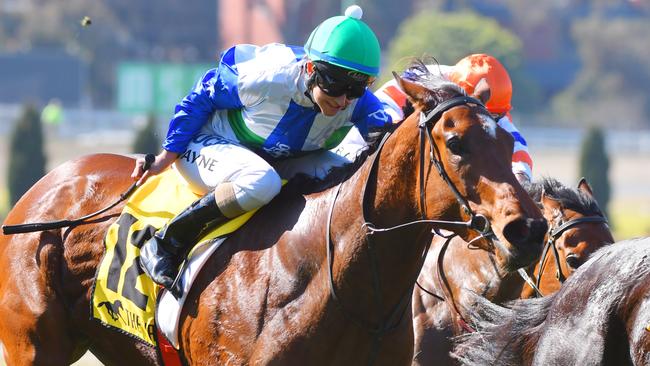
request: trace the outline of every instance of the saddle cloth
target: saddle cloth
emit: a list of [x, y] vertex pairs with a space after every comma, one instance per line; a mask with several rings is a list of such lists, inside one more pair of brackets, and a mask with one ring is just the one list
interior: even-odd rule
[[[188, 188], [185, 182], [175, 170], [170, 169], [149, 179], [135, 191], [126, 204], [118, 220], [109, 227], [104, 243], [106, 251], [97, 272], [91, 303], [93, 317], [106, 326], [111, 327], [153, 346], [158, 345], [156, 326], [154, 315], [160, 288], [140, 269], [138, 258], [141, 246], [160, 228], [199, 197]], [[170, 305], [171, 299], [166, 298], [158, 324], [165, 335], [177, 349], [177, 338], [174, 332], [186, 293], [201, 266], [224, 240], [224, 236], [234, 231], [241, 226], [256, 212], [251, 211], [226, 223], [207, 234], [192, 251], [181, 282], [184, 293], [175, 305]]]

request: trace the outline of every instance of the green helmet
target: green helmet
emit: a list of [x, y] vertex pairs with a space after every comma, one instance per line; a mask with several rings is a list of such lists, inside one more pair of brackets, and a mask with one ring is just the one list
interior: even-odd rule
[[309, 58], [313, 61], [321, 61], [372, 76], [377, 76], [379, 72], [380, 56], [380, 48], [379, 43], [373, 31], [361, 20], [362, 12], [360, 7], [353, 5], [346, 9], [344, 16], [335, 16], [324, 21], [312, 32], [305, 45], [305, 50]]

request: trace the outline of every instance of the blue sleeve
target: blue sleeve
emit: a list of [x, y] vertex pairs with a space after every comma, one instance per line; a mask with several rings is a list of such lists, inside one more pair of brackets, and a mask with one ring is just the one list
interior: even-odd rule
[[178, 153], [184, 152], [194, 135], [199, 132], [205, 123], [209, 121], [213, 113], [219, 109], [233, 109], [242, 108], [242, 103], [239, 97], [237, 85], [238, 74], [234, 60], [234, 54], [235, 46], [223, 53], [218, 69], [210, 69], [197, 83], [193, 89], [175, 108], [175, 113], [169, 124], [168, 132], [162, 147], [166, 150]]
[[393, 120], [390, 114], [386, 110], [387, 106], [382, 103], [373, 93], [367, 90], [358, 101], [352, 115], [352, 121], [366, 141], [368, 141], [369, 135], [375, 132], [383, 131], [392, 125]]

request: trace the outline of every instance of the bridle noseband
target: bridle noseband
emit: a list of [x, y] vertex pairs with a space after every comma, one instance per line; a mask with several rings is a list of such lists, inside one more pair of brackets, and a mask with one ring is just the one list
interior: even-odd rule
[[[481, 101], [471, 97], [465, 96], [450, 99], [439, 104], [431, 111], [428, 113], [421, 112], [418, 126], [420, 130], [420, 151], [424, 153], [425, 141], [425, 136], [429, 142], [430, 150], [429, 157], [430, 163], [434, 165], [440, 176], [445, 182], [454, 194], [456, 199], [463, 210], [469, 217], [468, 221], [464, 223], [467, 227], [476, 231], [483, 237], [494, 237], [489, 220], [484, 215], [475, 213], [471, 209], [467, 200], [459, 191], [446, 172], [442, 163], [440, 152], [432, 137], [432, 131], [435, 124], [442, 116], [444, 112], [458, 105], [474, 104], [488, 113], [486, 108]], [[421, 154], [420, 163], [420, 205], [423, 218], [427, 217], [426, 216], [425, 196], [426, 192], [424, 185], [424, 158]], [[490, 239], [488, 242], [493, 243]]]
[[[384, 228], [376, 228], [373, 224], [368, 222], [364, 223], [370, 234], [389, 231], [415, 224], [424, 223], [461, 226], [471, 229], [479, 233], [479, 237], [475, 238], [471, 242], [483, 238], [487, 239], [491, 247], [497, 240], [491, 228], [490, 222], [484, 215], [473, 212], [466, 198], [462, 195], [445, 170], [441, 158], [440, 152], [432, 137], [432, 130], [435, 124], [447, 110], [459, 105], [473, 104], [488, 113], [483, 103], [477, 99], [467, 96], [458, 96], [440, 103], [428, 113], [420, 112], [418, 127], [419, 127], [420, 155], [419, 164], [420, 168], [419, 175], [420, 188], [419, 201], [422, 219], [409, 222], [392, 227]], [[425, 140], [429, 140], [429, 162], [435, 166], [439, 175], [451, 190], [463, 211], [469, 216], [468, 221], [426, 220], [426, 207], [425, 172]], [[385, 135], [374, 155], [370, 175], [375, 170], [376, 160], [389, 135]], [[365, 187], [364, 189], [364, 203], [365, 201]]]

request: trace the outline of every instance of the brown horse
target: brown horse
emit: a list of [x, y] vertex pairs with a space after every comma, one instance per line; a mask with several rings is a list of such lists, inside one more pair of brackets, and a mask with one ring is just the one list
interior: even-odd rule
[[[577, 190], [570, 190], [557, 181], [549, 179], [544, 180], [542, 190], [537, 189], [533, 194], [534, 199], [541, 202], [544, 216], [550, 224], [542, 256], [536, 265], [528, 270], [532, 278], [536, 279], [536, 285], [541, 295], [547, 295], [558, 291], [564, 280], [589, 259], [592, 253], [606, 245], [613, 243], [614, 239], [605, 217], [598, 205], [590, 186], [584, 178], [579, 181]], [[524, 286], [520, 297], [525, 298], [539, 296], [536, 290], [529, 286]]]
[[464, 365], [494, 365], [513, 366], [542, 365], [649, 365], [650, 354], [650, 238], [619, 242], [603, 248], [593, 254], [561, 287], [558, 292], [542, 298], [517, 300], [502, 307], [476, 296], [472, 322], [476, 325], [477, 332], [460, 337], [453, 354]]
[[[414, 355], [414, 365], [452, 365], [457, 363], [450, 356], [453, 336], [474, 330], [466, 321], [470, 317], [464, 310], [474, 297], [467, 290], [479, 294], [497, 304], [518, 298], [521, 293], [534, 294], [532, 287], [525, 285], [522, 277], [517, 272], [500, 270], [492, 253], [480, 250], [474, 250], [460, 238], [454, 238], [449, 242], [435, 237], [413, 293], [413, 316], [415, 340]], [[564, 276], [568, 276], [596, 250], [613, 242], [612, 235], [585, 179], [579, 182], [578, 189], [572, 189], [551, 178], [546, 178], [541, 181], [524, 186], [532, 198], [541, 205], [542, 211], [550, 226], [547, 236], [547, 251], [551, 250], [548, 246], [553, 245]], [[555, 266], [547, 258], [544, 273], [537, 285], [545, 295], [557, 290], [561, 284], [555, 276]]]
[[[417, 108], [352, 176], [335, 187], [307, 195], [285, 190], [224, 243], [204, 267], [186, 301], [180, 320], [181, 357], [185, 363], [195, 365], [222, 364], [367, 364], [406, 365], [412, 361], [413, 337], [409, 300], [435, 225], [445, 227], [470, 240], [481, 235], [492, 238], [481, 243], [498, 247], [496, 260], [503, 269], [527, 266], [539, 255], [547, 225], [536, 205], [517, 182], [508, 165], [514, 141], [495, 125], [479, 100], [465, 96], [459, 87], [429, 73], [422, 63], [414, 64], [414, 81], [397, 80]], [[66, 229], [0, 237], [0, 267], [6, 272], [0, 279], [0, 339], [5, 345], [5, 357], [10, 365], [68, 364], [89, 348], [104, 364], [161, 364], [154, 349], [89, 320], [89, 304], [94, 275], [104, 250], [102, 242], [106, 229], [120, 211], [117, 207], [99, 220]], [[115, 201], [131, 182], [129, 175], [134, 163], [131, 158], [112, 155], [94, 155], [67, 163], [48, 174], [26, 193], [9, 214], [6, 223], [42, 221], [83, 215]], [[478, 88], [474, 97], [486, 101], [490, 89]]]

